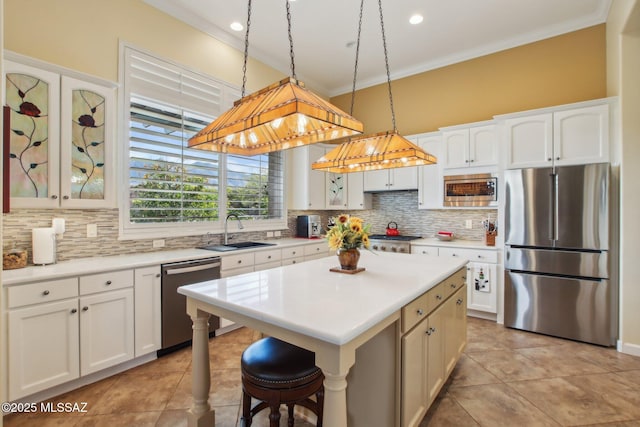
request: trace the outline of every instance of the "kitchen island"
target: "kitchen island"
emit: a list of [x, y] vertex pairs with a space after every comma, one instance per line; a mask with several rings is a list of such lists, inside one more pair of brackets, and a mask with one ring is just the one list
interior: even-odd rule
[[[192, 356], [193, 402], [189, 414], [189, 426], [213, 426], [215, 415], [208, 402], [210, 378], [207, 320], [210, 314], [221, 316], [280, 339], [315, 352], [317, 364], [325, 374], [325, 397], [324, 424], [333, 427], [372, 425], [366, 417], [385, 418], [384, 425], [410, 425], [407, 403], [401, 400], [421, 401], [413, 392], [429, 388], [426, 383], [411, 387], [415, 380], [403, 381], [400, 377], [422, 375], [418, 372], [408, 372], [417, 360], [407, 337], [429, 319], [429, 310], [441, 304], [464, 286], [465, 260], [397, 254], [375, 254], [363, 251], [359, 265], [367, 270], [354, 275], [330, 272], [337, 264], [337, 258], [333, 257], [185, 286], [178, 290], [187, 297], [187, 310], [194, 323]], [[358, 391], [348, 394], [347, 381], [351, 370], [352, 383], [358, 384]], [[374, 391], [375, 401], [371, 401], [362, 392]], [[432, 327], [418, 338], [436, 332]], [[428, 407], [429, 402], [416, 402], [421, 407]], [[417, 368], [426, 372], [428, 367], [418, 364]], [[358, 348], [370, 347], [358, 354]], [[442, 321], [438, 328], [448, 328]], [[464, 344], [455, 343], [460, 350]]]

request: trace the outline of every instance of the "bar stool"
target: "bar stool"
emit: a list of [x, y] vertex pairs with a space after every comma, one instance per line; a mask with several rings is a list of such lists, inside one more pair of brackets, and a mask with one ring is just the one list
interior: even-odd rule
[[[243, 352], [241, 359], [241, 370], [243, 394], [243, 418], [246, 427], [250, 427], [254, 416], [263, 409], [270, 408], [270, 427], [278, 427], [280, 419], [280, 406], [284, 404], [288, 405], [288, 426], [292, 427], [294, 423], [293, 413], [295, 404], [310, 409], [317, 417], [317, 427], [322, 427], [324, 392], [322, 371], [315, 364], [315, 353], [271, 337], [267, 337], [253, 343]], [[253, 397], [261, 402], [251, 409], [251, 401]], [[315, 394], [316, 402], [309, 398]]]

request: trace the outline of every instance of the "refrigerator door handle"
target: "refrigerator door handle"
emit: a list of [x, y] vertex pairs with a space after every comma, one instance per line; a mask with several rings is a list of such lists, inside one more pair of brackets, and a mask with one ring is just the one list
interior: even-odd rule
[[559, 236], [559, 192], [558, 174], [554, 172], [553, 177], [553, 190], [552, 192], [554, 200], [553, 201], [553, 224], [552, 222], [553, 237], [552, 239], [554, 242], [558, 240]]

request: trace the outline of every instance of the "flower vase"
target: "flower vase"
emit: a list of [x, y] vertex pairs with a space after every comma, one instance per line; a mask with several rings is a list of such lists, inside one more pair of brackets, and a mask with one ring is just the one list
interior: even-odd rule
[[342, 270], [356, 270], [358, 267], [358, 262], [360, 257], [360, 253], [358, 249], [354, 248], [355, 249], [339, 249], [337, 252], [338, 259]]

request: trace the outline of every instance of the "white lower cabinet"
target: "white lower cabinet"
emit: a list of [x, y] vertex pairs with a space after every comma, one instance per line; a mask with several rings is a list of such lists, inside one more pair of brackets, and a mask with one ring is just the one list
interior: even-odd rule
[[133, 270], [124, 270], [79, 277], [40, 282], [8, 288], [9, 352], [9, 399], [14, 400], [46, 389], [134, 358], [134, 311]]
[[77, 378], [80, 374], [79, 329], [78, 299], [74, 298], [55, 302], [39, 304], [9, 311], [8, 317], [9, 351], [8, 363], [9, 385], [9, 400], [14, 400]]
[[466, 344], [466, 289], [464, 285], [465, 270], [461, 270], [403, 308], [402, 316], [403, 334], [401, 338], [401, 427], [418, 426], [428, 409], [435, 399], [458, 361]]
[[134, 304], [133, 300], [134, 294], [133, 288], [124, 289], [86, 296], [80, 298], [80, 345], [81, 375], [86, 375], [134, 358]]
[[161, 265], [142, 268], [136, 268], [134, 274], [134, 307], [135, 339], [135, 358], [150, 353], [161, 348], [161, 321]]

